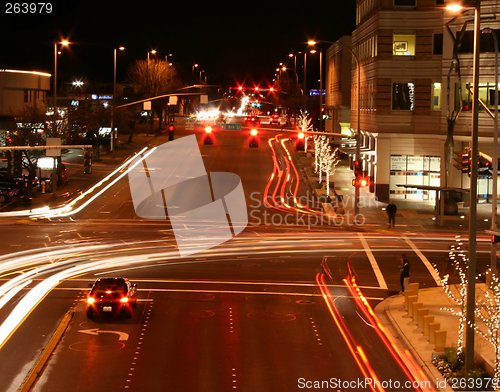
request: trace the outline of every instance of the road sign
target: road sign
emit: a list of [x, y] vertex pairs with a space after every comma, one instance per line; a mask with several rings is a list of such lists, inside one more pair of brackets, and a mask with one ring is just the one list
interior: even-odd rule
[[47, 138], [46, 141], [46, 156], [51, 157], [57, 157], [61, 156], [61, 138]]
[[169, 105], [177, 105], [178, 101], [178, 96], [169, 96]]
[[241, 124], [237, 123], [226, 123], [224, 124], [223, 125], [223, 129], [226, 130], [241, 130]]

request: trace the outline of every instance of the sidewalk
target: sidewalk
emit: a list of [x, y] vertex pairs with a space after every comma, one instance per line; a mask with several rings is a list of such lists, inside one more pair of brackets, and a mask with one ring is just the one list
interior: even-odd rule
[[[396, 216], [396, 228], [388, 228], [388, 220], [385, 210], [386, 203], [378, 201], [373, 194], [369, 192], [368, 188], [360, 188], [359, 211], [361, 222], [357, 229], [373, 230], [386, 233], [421, 232], [426, 230], [450, 232], [454, 233], [461, 232], [468, 232], [469, 208], [459, 208], [458, 214], [452, 216], [444, 215], [442, 225], [438, 225], [435, 216], [435, 202], [399, 200], [394, 200], [398, 208]], [[338, 213], [335, 210], [335, 201], [339, 195], [343, 200], [341, 208], [345, 214], [354, 215], [354, 188], [352, 184], [353, 174], [346, 161], [342, 161], [336, 168], [331, 180], [330, 197], [334, 203], [322, 203], [324, 213], [334, 216]], [[304, 181], [314, 185], [318, 184], [317, 177], [313, 172], [314, 157], [308, 157], [303, 153], [298, 153], [295, 158], [297, 165], [304, 177]], [[478, 235], [486, 235], [485, 230], [490, 230], [491, 204], [477, 204], [477, 229]]]
[[[444, 379], [432, 362], [433, 356], [442, 352], [444, 348], [450, 347], [457, 348], [459, 325], [459, 317], [444, 309], [449, 307], [455, 311], [460, 311], [460, 307], [449, 298], [441, 287], [418, 289], [417, 307], [424, 310], [416, 311], [412, 317], [411, 310], [405, 303], [405, 296], [401, 294], [390, 297], [381, 302], [374, 310], [383, 324], [401, 343], [409, 349], [432, 381]], [[495, 356], [493, 346], [478, 333], [475, 335], [475, 363], [484, 365], [485, 369], [493, 376], [494, 372]], [[439, 342], [431, 336], [431, 329], [444, 332], [445, 338], [443, 342]], [[486, 288], [485, 284], [478, 284], [476, 288], [477, 298], [484, 296]], [[481, 322], [476, 321], [478, 328], [485, 332], [487, 327]], [[453, 390], [449, 385], [445, 388], [439, 388], [443, 391], [449, 391]], [[438, 325], [429, 327], [430, 323], [434, 323]], [[445, 385], [441, 381], [439, 385]], [[420, 327], [418, 322], [421, 318]], [[424, 315], [429, 318], [424, 319]]]

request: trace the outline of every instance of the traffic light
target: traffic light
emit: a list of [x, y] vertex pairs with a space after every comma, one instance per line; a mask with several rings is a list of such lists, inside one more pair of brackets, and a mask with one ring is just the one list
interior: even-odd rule
[[175, 126], [172, 124], [171, 123], [168, 127], [168, 139], [169, 141], [174, 140], [174, 136]]
[[470, 175], [471, 167], [471, 158], [469, 150], [462, 153], [461, 169], [462, 173], [466, 173]]
[[305, 146], [305, 136], [304, 132], [300, 131], [297, 135], [296, 144], [296, 151], [303, 150]]
[[369, 179], [369, 191], [370, 193], [374, 193], [375, 191], [375, 187], [374, 176], [370, 176]]
[[257, 137], [258, 133], [257, 129], [253, 128], [252, 128], [250, 132], [249, 147], [258, 147], [258, 139]]
[[478, 162], [478, 174], [484, 176], [491, 176], [492, 174], [492, 163], [485, 158], [481, 156], [480, 155]]
[[363, 177], [363, 173], [362, 162], [358, 160], [353, 161], [353, 165], [354, 175], [356, 179], [360, 179]]
[[206, 126], [204, 132], [205, 130], [204, 144], [213, 144], [213, 130], [211, 126]]
[[355, 187], [365, 188], [371, 184], [370, 179], [367, 177], [361, 177], [352, 180], [352, 185]]

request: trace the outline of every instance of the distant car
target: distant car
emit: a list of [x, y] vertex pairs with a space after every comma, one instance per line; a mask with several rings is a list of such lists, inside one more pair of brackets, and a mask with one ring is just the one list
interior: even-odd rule
[[259, 120], [258, 116], [246, 116], [245, 119], [245, 124], [250, 125], [258, 125], [260, 122], [260, 118]]
[[104, 277], [96, 280], [93, 285], [87, 297], [87, 306], [86, 313], [88, 318], [92, 318], [95, 316], [109, 315], [115, 317], [123, 316], [131, 317], [137, 301], [137, 295], [136, 284], [131, 283], [127, 278], [119, 277]]
[[270, 119], [270, 124], [275, 124], [280, 125], [281, 123], [281, 117], [277, 114], [273, 114]]

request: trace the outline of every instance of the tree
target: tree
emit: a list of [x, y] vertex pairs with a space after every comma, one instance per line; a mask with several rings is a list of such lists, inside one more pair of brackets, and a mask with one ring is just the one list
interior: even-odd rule
[[[10, 132], [8, 140], [8, 145], [13, 146], [35, 146], [44, 144], [44, 135], [47, 130], [45, 121], [46, 117], [44, 112], [39, 108], [32, 106], [26, 106], [18, 119], [16, 131]], [[31, 179], [36, 176], [37, 160], [43, 154], [43, 150], [18, 150], [16, 151], [7, 151], [6, 156], [8, 164], [8, 172], [17, 178], [21, 177], [24, 169], [28, 170], [28, 175]]]
[[452, 308], [442, 308], [459, 317], [459, 325], [457, 347], [457, 355], [461, 355], [463, 351], [465, 327], [466, 323], [466, 308], [467, 286], [467, 278], [468, 258], [465, 252], [462, 248], [462, 244], [459, 240], [456, 245], [452, 245], [449, 254], [449, 261], [455, 272], [458, 273], [459, 281], [457, 285], [458, 292], [456, 293], [452, 290], [450, 282], [450, 272], [441, 278], [439, 271], [436, 266], [434, 266], [438, 277], [443, 286], [443, 288], [448, 297], [459, 306], [459, 310]]
[[301, 109], [298, 121], [299, 130], [304, 133], [304, 151], [307, 152], [308, 143], [307, 142], [308, 139], [307, 132], [312, 131], [313, 129], [312, 123], [307, 111]]
[[[173, 91], [181, 86], [181, 82], [178, 76], [175, 66], [165, 61], [154, 58], [147, 60], [137, 60], [132, 66], [129, 71], [128, 80], [132, 85], [136, 94], [143, 98], [151, 98], [168, 93]], [[152, 100], [152, 111], [158, 116], [159, 120], [158, 130], [161, 130], [163, 115], [168, 98], [161, 98]]]
[[486, 290], [484, 296], [478, 298], [477, 305], [475, 309], [475, 315], [486, 327], [486, 331], [482, 331], [476, 324], [476, 331], [488, 341], [492, 344], [495, 355], [495, 361], [494, 378], [498, 380], [500, 377], [500, 282], [497, 276], [493, 275], [492, 274], [490, 287]]

